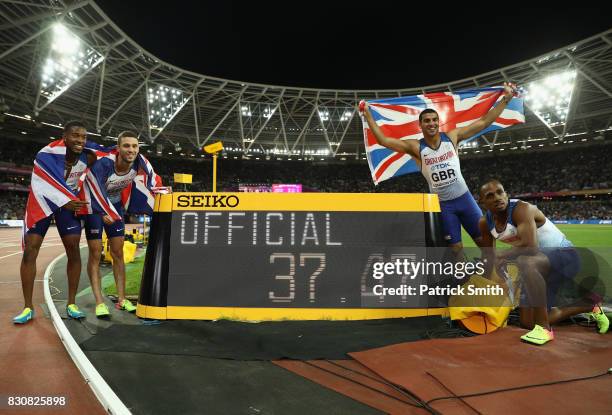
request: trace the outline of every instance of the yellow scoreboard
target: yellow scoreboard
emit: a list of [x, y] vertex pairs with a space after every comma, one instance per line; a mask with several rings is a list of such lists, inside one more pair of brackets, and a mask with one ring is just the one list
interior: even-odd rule
[[175, 193], [167, 195], [157, 195], [143, 274], [137, 315], [144, 318], [165, 319], [213, 319], [228, 318], [254, 321], [288, 319], [312, 320], [325, 319], [372, 319], [444, 314], [446, 309], [423, 302], [423, 298], [404, 299], [402, 303], [386, 303], [372, 293], [372, 267], [375, 262], [405, 257], [428, 246], [443, 246], [439, 230], [439, 204], [437, 196], [428, 194], [288, 193]]

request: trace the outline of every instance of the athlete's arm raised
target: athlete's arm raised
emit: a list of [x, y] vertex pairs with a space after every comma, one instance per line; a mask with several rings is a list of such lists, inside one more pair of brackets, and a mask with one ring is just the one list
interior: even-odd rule
[[516, 92], [516, 86], [509, 83], [504, 83], [504, 92], [502, 100], [484, 116], [470, 124], [464, 127], [451, 130], [447, 134], [451, 139], [455, 145], [462, 141], [471, 137], [488, 127], [499, 117]]
[[398, 152], [402, 152], [408, 154], [416, 159], [419, 159], [419, 146], [417, 140], [403, 140], [386, 137], [373, 118], [369, 109], [369, 104], [365, 103], [363, 111], [364, 116], [368, 125], [375, 137], [377, 142], [381, 145], [387, 148]]

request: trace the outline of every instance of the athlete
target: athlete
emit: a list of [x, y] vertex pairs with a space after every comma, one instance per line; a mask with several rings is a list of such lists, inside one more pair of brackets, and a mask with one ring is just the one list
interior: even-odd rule
[[118, 143], [116, 152], [99, 160], [91, 171], [106, 195], [101, 198], [112, 205], [117, 215], [115, 220], [106, 212], [92, 213], [86, 217], [85, 230], [89, 249], [88, 272], [96, 303], [95, 313], [98, 318], [110, 318], [110, 311], [102, 299], [99, 265], [102, 251], [102, 229], [106, 232], [113, 262], [113, 272], [118, 294], [118, 299], [115, 308], [133, 313], [137, 308], [125, 297], [125, 265], [123, 253], [125, 228], [123, 217], [125, 213], [122, 200], [122, 194], [126, 188], [131, 186], [138, 174], [139, 165], [139, 146], [137, 134], [131, 131], [124, 131], [118, 135]]
[[[24, 310], [12, 320], [16, 324], [25, 324], [34, 317], [34, 309], [32, 301], [33, 289], [36, 273], [36, 261], [43, 241], [51, 222], [53, 216], [67, 256], [68, 296], [67, 314], [70, 318], [77, 319], [85, 318], [85, 314], [77, 308], [75, 298], [80, 278], [81, 262], [79, 243], [82, 229], [80, 218], [76, 216], [76, 212], [82, 209], [88, 203], [77, 199], [80, 176], [97, 160], [92, 148], [88, 148], [86, 128], [81, 122], [71, 121], [65, 125], [61, 139], [55, 141], [41, 150], [36, 157], [26, 211], [24, 243], [24, 249], [20, 269], [24, 301]], [[32, 217], [41, 217], [32, 226], [28, 229], [28, 223]], [[53, 208], [63, 202], [59, 207]]]
[[[482, 213], [470, 192], [462, 175], [457, 149], [460, 142], [473, 136], [488, 127], [498, 118], [512, 98], [516, 91], [515, 86], [505, 82], [503, 96], [500, 102], [483, 117], [466, 126], [454, 129], [446, 133], [439, 132], [439, 115], [434, 109], [424, 109], [419, 116], [419, 123], [424, 137], [419, 140], [400, 140], [386, 137], [373, 118], [366, 102], [364, 106], [364, 116], [378, 143], [383, 146], [392, 150], [405, 153], [413, 157], [428, 183], [431, 192], [438, 194], [441, 208], [441, 220], [445, 239], [454, 252], [462, 252], [461, 224], [478, 245], [481, 238], [478, 224]], [[441, 164], [446, 165], [439, 169]]]
[[[552, 307], [556, 293], [563, 282], [573, 278], [580, 269], [580, 257], [570, 240], [535, 206], [517, 199], [509, 200], [501, 182], [491, 179], [480, 188], [480, 201], [488, 211], [479, 221], [482, 238], [481, 247], [488, 266], [487, 275], [493, 264], [501, 265], [510, 259], [515, 260], [519, 268], [523, 290], [520, 308], [520, 322], [523, 327], [532, 330], [521, 337], [523, 341], [539, 345], [544, 344], [554, 339], [551, 325], [577, 314], [590, 312], [597, 324], [599, 333], [607, 333], [610, 323], [599, 304], [594, 305], [585, 299], [571, 307]], [[512, 245], [512, 249], [495, 252], [496, 240]]]

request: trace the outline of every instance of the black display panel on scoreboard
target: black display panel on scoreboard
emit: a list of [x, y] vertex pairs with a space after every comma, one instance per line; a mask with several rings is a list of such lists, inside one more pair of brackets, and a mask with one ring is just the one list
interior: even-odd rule
[[[334, 207], [334, 203], [317, 203], [318, 199], [328, 200], [332, 195], [305, 195], [315, 199], [310, 210], [303, 206], [298, 210], [287, 209], [296, 205], [295, 200], [278, 210], [268, 209], [276, 203], [266, 203], [265, 209], [257, 210], [248, 203], [249, 210], [240, 210], [240, 204], [234, 202], [246, 196], [239, 195], [235, 201], [225, 200], [225, 206], [218, 210], [205, 210], [192, 201], [175, 197], [172, 215], [168, 279], [167, 303], [176, 306], [207, 307], [255, 307], [356, 308], [364, 306], [364, 297], [378, 281], [372, 278], [372, 266], [374, 262], [405, 256], [425, 247], [425, 223], [423, 211], [372, 211], [376, 208], [354, 204], [354, 211], [347, 211], [346, 202], [340, 203], [341, 211], [324, 208]], [[423, 305], [415, 303], [403, 306], [416, 307]], [[352, 195], [363, 199], [369, 195]], [[286, 198], [294, 195], [279, 195]]]

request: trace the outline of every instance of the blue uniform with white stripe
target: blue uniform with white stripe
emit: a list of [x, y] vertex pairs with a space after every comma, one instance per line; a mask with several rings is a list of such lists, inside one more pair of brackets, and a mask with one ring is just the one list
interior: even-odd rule
[[[572, 243], [567, 238], [547, 217], [545, 222], [536, 229], [536, 235], [538, 246], [543, 254], [547, 256], [550, 266], [550, 270], [547, 276], [545, 276], [547, 288], [547, 296], [548, 308], [552, 307], [557, 292], [564, 281], [572, 279], [579, 272], [581, 264], [580, 258]], [[488, 228], [491, 234], [495, 239], [514, 246], [520, 246], [521, 242], [516, 225], [513, 219], [513, 213], [520, 200], [516, 199], [511, 199], [508, 204], [506, 225], [503, 230], [498, 230], [495, 225], [495, 221], [491, 212], [487, 211], [485, 216]], [[524, 302], [525, 298], [522, 296], [520, 301]]]
[[[82, 230], [81, 218], [76, 215], [74, 211], [60, 207], [51, 215], [37, 222], [32, 228], [28, 230], [27, 234], [37, 234], [45, 237], [53, 217], [55, 221], [58, 232], [61, 237], [68, 235], [80, 235]], [[66, 183], [75, 195], [77, 195], [78, 189], [79, 179], [88, 167], [88, 157], [87, 152], [83, 151], [79, 156], [75, 164], [70, 169], [69, 173], [66, 169], [63, 174], [66, 178]]]
[[[105, 186], [109, 200], [113, 205], [118, 214], [123, 217], [125, 212], [121, 200], [121, 192], [133, 181], [137, 174], [135, 162], [128, 172], [121, 175], [117, 174], [114, 168], [114, 163], [107, 163]], [[87, 240], [102, 239], [102, 228], [106, 233], [108, 238], [119, 237], [123, 237], [125, 232], [125, 225], [123, 220], [118, 220], [109, 225], [105, 224], [100, 214], [92, 214], [87, 216], [85, 224], [85, 231]]]
[[421, 172], [427, 181], [429, 186], [430, 192], [438, 195], [441, 208], [441, 216], [444, 238], [448, 243], [453, 244], [461, 242], [461, 227], [462, 225], [474, 240], [480, 237], [479, 221], [483, 213], [471, 194], [461, 173], [459, 156], [451, 139], [444, 133], [440, 133], [440, 145], [435, 149], [428, 146], [424, 139], [419, 140], [420, 148]]

